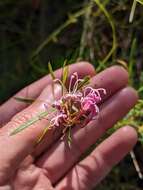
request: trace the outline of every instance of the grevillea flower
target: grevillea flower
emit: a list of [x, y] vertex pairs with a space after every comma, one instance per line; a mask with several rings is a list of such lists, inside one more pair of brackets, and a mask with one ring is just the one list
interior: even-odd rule
[[[99, 113], [99, 109], [98, 105], [102, 100], [101, 94], [104, 95], [106, 94], [106, 90], [102, 88], [95, 89], [89, 86], [86, 86], [89, 81], [89, 77], [85, 77], [84, 79], [79, 79], [77, 73], [73, 73], [70, 79], [69, 86], [68, 90], [67, 88], [66, 90], [65, 83], [58, 79], [53, 78], [54, 82], [56, 82], [60, 83], [62, 87], [62, 90], [63, 94], [61, 98], [53, 103], [48, 102], [48, 106], [47, 107], [45, 103], [45, 108], [46, 110], [35, 117], [30, 119], [12, 132], [11, 135], [13, 135], [23, 130], [32, 124], [33, 124], [39, 120], [39, 118], [42, 118], [46, 116], [46, 119], [48, 119], [49, 123], [48, 127], [46, 127], [42, 135], [39, 139], [38, 142], [42, 139], [44, 135], [49, 129], [63, 127], [63, 138], [67, 130], [69, 133], [71, 128], [72, 127], [76, 125], [83, 127], [91, 121], [95, 119]], [[68, 132], [68, 143], [71, 138]], [[51, 112], [49, 111], [49, 107], [51, 108]], [[54, 75], [51, 70], [52, 76]]]
[[[106, 95], [106, 90], [102, 88], [95, 89], [91, 87], [83, 86], [80, 84], [84, 83], [84, 79], [79, 79], [77, 73], [74, 73], [71, 77], [68, 91], [65, 92], [61, 98], [53, 103], [52, 106], [56, 109], [56, 113], [55, 118], [54, 116], [49, 124], [53, 127], [57, 127], [64, 126], [64, 132], [70, 128], [71, 127], [75, 125], [85, 126], [87, 123], [94, 119], [95, 119], [99, 112], [99, 108], [98, 105], [101, 101], [102, 100], [101, 93]], [[62, 82], [58, 80], [60, 83]]]

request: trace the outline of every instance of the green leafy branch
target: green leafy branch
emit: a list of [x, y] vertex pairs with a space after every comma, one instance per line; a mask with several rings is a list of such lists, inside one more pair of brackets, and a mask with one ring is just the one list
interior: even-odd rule
[[37, 49], [33, 52], [32, 59], [38, 56], [40, 53], [45, 47], [46, 46], [52, 41], [56, 42], [57, 40], [57, 38], [62, 31], [70, 25], [76, 23], [78, 18], [85, 14], [86, 12], [90, 7], [91, 6], [87, 6], [83, 8], [82, 9], [75, 13], [71, 14], [68, 15], [68, 20], [67, 20], [58, 28], [53, 32], [45, 39], [43, 43], [41, 43]]

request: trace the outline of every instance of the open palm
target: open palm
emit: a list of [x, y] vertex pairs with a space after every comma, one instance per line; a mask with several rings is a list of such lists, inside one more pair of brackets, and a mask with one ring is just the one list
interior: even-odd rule
[[[86, 152], [99, 138], [131, 109], [135, 104], [137, 100], [136, 92], [132, 88], [127, 87], [128, 79], [128, 74], [123, 68], [116, 66], [110, 68], [96, 75], [92, 66], [89, 63], [81, 62], [70, 66], [70, 75], [76, 71], [81, 78], [87, 75], [91, 75], [91, 85], [95, 88], [101, 87], [107, 89], [107, 94], [100, 106], [100, 112], [99, 117], [95, 120], [90, 122], [86, 127], [82, 128], [77, 126], [72, 129], [72, 143], [70, 149], [65, 139], [65, 142], [60, 140], [62, 129], [50, 130], [46, 135], [43, 141], [35, 147], [36, 140], [39, 136], [47, 124], [47, 119], [41, 119], [20, 133], [12, 136], [9, 135], [12, 130], [28, 120], [41, 111], [45, 109], [44, 104], [41, 100], [53, 101], [51, 86], [51, 81], [50, 76], [46, 76], [40, 80], [25, 88], [16, 95], [17, 96], [36, 98], [36, 100], [32, 105], [28, 106], [24, 103], [18, 102], [12, 98], [5, 103], [0, 108], [0, 118], [1, 124], [5, 124], [0, 130], [0, 190], [48, 190], [52, 189], [61, 190], [87, 190], [91, 189], [99, 183], [104, 178], [114, 165], [118, 163], [132, 148], [136, 142], [137, 138], [135, 130], [128, 126], [126, 126], [116, 132], [99, 145], [89, 154]], [[59, 85], [55, 86], [55, 91], [57, 98], [60, 96], [61, 89]], [[60, 77], [62, 70], [55, 71], [55, 76]], [[87, 156], [82, 155], [86, 153]]]

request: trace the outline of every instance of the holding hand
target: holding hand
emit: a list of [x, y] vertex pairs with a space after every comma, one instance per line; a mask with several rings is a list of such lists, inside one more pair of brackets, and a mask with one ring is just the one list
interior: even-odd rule
[[[131, 109], [135, 104], [137, 100], [137, 94], [132, 88], [127, 87], [128, 79], [128, 74], [122, 67], [114, 66], [96, 75], [93, 67], [88, 63], [83, 62], [76, 64], [74, 64], [69, 67], [70, 75], [75, 72], [78, 72], [79, 77], [82, 78], [87, 75], [92, 76], [90, 85], [96, 88], [102, 88], [106, 89], [107, 93], [100, 106], [100, 115], [98, 119], [92, 121], [83, 128], [77, 126], [72, 129], [72, 141], [71, 148], [69, 148], [66, 142], [59, 140], [62, 132], [60, 128], [55, 130], [53, 129], [49, 131], [39, 145], [35, 147], [35, 142], [36, 140], [44, 129], [48, 122], [46, 119], [42, 119], [32, 125], [28, 128], [15, 135], [11, 136], [9, 135], [11, 131], [30, 119], [45, 109], [43, 100], [53, 101], [53, 99], [50, 76], [47, 76], [36, 82], [19, 92], [16, 96], [24, 97], [28, 95], [31, 98], [36, 98], [35, 102], [29, 106], [22, 102], [18, 102], [12, 98], [0, 107], [0, 118], [1, 124], [5, 124], [0, 130], [0, 190], [7, 190], [11, 189], [18, 190], [48, 190], [52, 189], [61, 190], [87, 190], [91, 189], [95, 186], [105, 177], [115, 164], [117, 164], [134, 146], [137, 140], [137, 134], [133, 128], [126, 126], [117, 131], [103, 142], [89, 155], [82, 160], [80, 159], [82, 154], [86, 152], [99, 138]], [[61, 88], [59, 85], [55, 85], [55, 93], [57, 98], [61, 96]], [[58, 79], [61, 75], [61, 70], [54, 72]]]

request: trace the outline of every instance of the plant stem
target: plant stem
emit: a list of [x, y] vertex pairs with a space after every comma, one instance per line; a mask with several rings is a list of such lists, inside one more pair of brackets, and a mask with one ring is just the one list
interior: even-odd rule
[[132, 23], [134, 16], [135, 11], [137, 3], [137, 2], [138, 1], [134, 0], [132, 5], [131, 12], [129, 18], [129, 23]]

